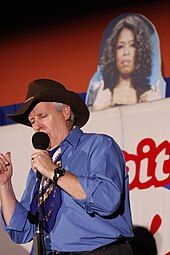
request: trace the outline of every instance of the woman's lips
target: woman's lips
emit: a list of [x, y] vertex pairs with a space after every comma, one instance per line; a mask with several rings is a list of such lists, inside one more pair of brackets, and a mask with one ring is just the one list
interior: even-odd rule
[[121, 63], [122, 66], [129, 66], [131, 62], [130, 60], [122, 60]]

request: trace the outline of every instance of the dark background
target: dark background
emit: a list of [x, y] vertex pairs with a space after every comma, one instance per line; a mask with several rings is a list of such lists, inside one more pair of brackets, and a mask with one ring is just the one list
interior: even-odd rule
[[65, 22], [69, 22], [70, 20], [77, 19], [83, 16], [86, 16], [94, 14], [99, 14], [104, 12], [112, 8], [116, 9], [117, 8], [123, 7], [138, 6], [153, 2], [153, 4], [157, 2], [156, 0], [155, 1], [149, 0], [150, 1], [143, 0], [139, 0], [135, 1], [131, 0], [62, 0], [30, 1], [26, 0], [20, 1], [10, 1], [6, 0], [5, 2], [1, 2], [0, 11], [0, 31], [1, 37], [6, 36], [12, 33], [19, 33], [33, 27], [38, 27], [47, 25], [51, 24], [59, 24]]

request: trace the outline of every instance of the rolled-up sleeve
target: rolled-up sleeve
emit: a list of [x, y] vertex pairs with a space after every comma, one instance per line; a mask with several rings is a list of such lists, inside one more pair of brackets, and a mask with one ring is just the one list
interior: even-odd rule
[[11, 218], [9, 226], [7, 226], [3, 218], [2, 211], [1, 214], [1, 218], [4, 229], [10, 236], [13, 241], [17, 243], [26, 243], [30, 241], [33, 237], [33, 235], [35, 228], [29, 221], [27, 217], [28, 213], [30, 200], [33, 188], [33, 186], [35, 183], [35, 179], [34, 172], [33, 174], [31, 170], [30, 172], [27, 181], [25, 192], [24, 192], [20, 202], [17, 201], [15, 209], [13, 214]]
[[86, 177], [82, 176], [77, 176], [83, 188], [86, 193], [86, 199], [80, 200], [75, 198], [75, 201], [85, 209], [87, 213], [92, 214], [96, 213], [102, 216], [108, 216], [114, 213], [118, 208], [120, 204], [123, 191], [123, 181], [125, 173], [125, 164], [123, 155], [121, 150], [115, 141], [111, 138], [107, 136], [102, 136], [97, 139], [94, 143], [92, 147], [92, 152], [90, 153], [88, 165], [89, 169], [89, 176]]

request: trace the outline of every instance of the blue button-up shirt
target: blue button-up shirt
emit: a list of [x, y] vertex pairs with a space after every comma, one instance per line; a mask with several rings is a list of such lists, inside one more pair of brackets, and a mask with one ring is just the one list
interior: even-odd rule
[[[129, 178], [125, 170], [125, 162], [121, 150], [115, 141], [107, 135], [90, 133], [84, 133], [76, 126], [61, 143], [62, 157], [62, 164], [63, 168], [77, 176], [86, 194], [86, 198], [82, 200], [74, 198], [61, 189], [62, 197], [62, 205], [59, 210], [54, 228], [49, 234], [44, 233], [45, 243], [47, 250], [72, 251], [85, 251], [92, 250], [98, 247], [109, 243], [115, 241], [122, 236], [129, 237], [133, 236], [129, 197], [128, 182]], [[33, 237], [35, 230], [35, 226], [30, 223], [27, 218], [27, 211], [28, 213], [36, 178], [35, 172], [30, 170], [25, 191], [20, 202], [18, 201], [9, 227], [5, 226], [5, 229], [9, 234], [14, 242], [21, 243], [29, 242]]]

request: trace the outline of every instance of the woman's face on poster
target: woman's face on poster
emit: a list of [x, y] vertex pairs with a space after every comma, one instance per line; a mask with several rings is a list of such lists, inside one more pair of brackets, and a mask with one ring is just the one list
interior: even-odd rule
[[123, 28], [120, 33], [118, 37], [116, 48], [116, 62], [117, 68], [119, 72], [120, 76], [125, 77], [125, 78], [130, 76], [134, 70], [135, 68], [135, 60], [136, 52], [135, 43], [135, 39], [133, 31], [127, 28]]

